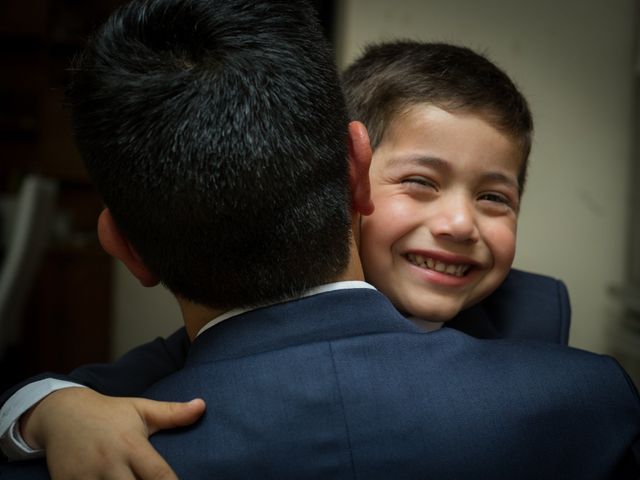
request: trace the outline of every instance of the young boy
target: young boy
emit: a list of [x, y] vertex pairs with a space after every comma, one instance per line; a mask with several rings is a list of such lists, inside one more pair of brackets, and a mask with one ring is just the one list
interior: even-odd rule
[[517, 218], [526, 176], [533, 124], [526, 101], [506, 75], [486, 59], [469, 50], [448, 45], [398, 42], [371, 47], [344, 74], [343, 83], [352, 118], [361, 120], [368, 128], [374, 153], [370, 174], [375, 212], [362, 218], [360, 250], [367, 279], [392, 300], [395, 306], [404, 313], [430, 321], [442, 322], [452, 319], [461, 311], [477, 303], [496, 289], [508, 273], [514, 257]]
[[[526, 101], [508, 77], [487, 59], [465, 48], [444, 44], [411, 42], [407, 41], [373, 45], [344, 72], [343, 81], [351, 118], [361, 120], [368, 129], [374, 154], [370, 174], [374, 212], [360, 220], [360, 252], [367, 280], [392, 300], [398, 309], [428, 330], [434, 329], [480, 302], [499, 287], [509, 272], [515, 252], [517, 218], [527, 170], [533, 124]], [[92, 392], [73, 389], [57, 393], [58, 403], [78, 414], [76, 425], [68, 416], [58, 425], [60, 442], [104, 446], [113, 450], [112, 461], [135, 464], [159, 462], [150, 447], [135, 454], [118, 446], [120, 442], [110, 440], [138, 428], [140, 417], [145, 417], [152, 430], [192, 422], [202, 411], [202, 405], [184, 407], [183, 413], [164, 422], [148, 418], [168, 416], [148, 401], [129, 400], [100, 398], [99, 403], [83, 401]], [[114, 367], [79, 369], [70, 378], [112, 395], [137, 395], [145, 386], [179, 368], [189, 344], [184, 335], [176, 334], [166, 343], [156, 342], [132, 352]], [[100, 430], [87, 429], [80, 421], [98, 411], [102, 413]], [[52, 466], [56, 471], [71, 472], [81, 465]], [[135, 366], [141, 378], [125, 370], [124, 365]], [[39, 435], [26, 432], [32, 443]], [[55, 456], [57, 462], [71, 457]], [[141, 427], [142, 436], [150, 433]], [[96, 469], [101, 459], [95, 458]], [[153, 371], [144, 371], [148, 364]]]

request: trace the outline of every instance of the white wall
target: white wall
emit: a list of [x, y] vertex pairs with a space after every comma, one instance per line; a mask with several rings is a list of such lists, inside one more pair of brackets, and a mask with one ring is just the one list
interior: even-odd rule
[[[537, 0], [337, 0], [340, 5], [337, 46], [339, 62], [342, 66], [356, 57], [365, 42], [403, 37], [454, 42], [484, 51], [513, 77], [530, 101], [536, 123], [536, 134], [529, 181], [521, 216], [516, 267], [560, 277], [568, 283], [573, 303], [572, 344], [595, 351], [606, 351], [608, 325], [616, 319], [616, 306], [607, 293], [608, 287], [623, 281], [626, 249], [629, 186], [628, 179], [631, 136], [632, 32], [635, 12], [633, 0]], [[142, 289], [120, 265], [115, 277], [114, 340], [112, 352], [117, 356], [130, 347], [159, 335], [166, 335], [181, 325], [179, 310], [173, 299], [162, 287]]]
[[623, 282], [626, 253], [631, 138], [634, 7], [634, 0], [601, 1], [597, 0], [410, 0], [345, 0], [342, 4], [337, 43], [339, 63], [344, 66], [357, 57], [364, 43], [405, 37], [452, 42], [465, 45], [484, 52], [511, 75], [530, 101], [536, 125], [536, 131], [528, 184], [520, 220], [518, 247], [515, 266], [561, 278], [568, 284], [573, 306], [572, 344], [589, 350], [607, 351], [607, 330], [617, 319], [617, 306], [607, 293], [609, 286]]

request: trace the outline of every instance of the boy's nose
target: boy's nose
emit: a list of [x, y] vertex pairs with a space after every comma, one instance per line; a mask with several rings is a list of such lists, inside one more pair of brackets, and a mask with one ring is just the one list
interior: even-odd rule
[[435, 238], [445, 238], [457, 242], [462, 242], [475, 243], [479, 238], [479, 231], [476, 222], [475, 212], [471, 201], [460, 196], [453, 196], [450, 198], [441, 200], [437, 206], [433, 205], [436, 210], [431, 218], [431, 231]]

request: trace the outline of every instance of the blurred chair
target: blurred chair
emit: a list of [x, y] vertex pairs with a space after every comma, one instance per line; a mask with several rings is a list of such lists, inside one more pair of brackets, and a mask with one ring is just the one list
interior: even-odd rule
[[3, 199], [1, 212], [2, 216], [1, 222], [3, 237], [3, 253], [0, 268], [0, 360], [6, 355], [8, 349], [17, 342], [20, 331], [21, 316], [26, 298], [33, 282], [50, 237], [55, 209], [57, 194], [57, 185], [54, 181], [35, 175], [29, 175], [24, 179], [17, 197]]

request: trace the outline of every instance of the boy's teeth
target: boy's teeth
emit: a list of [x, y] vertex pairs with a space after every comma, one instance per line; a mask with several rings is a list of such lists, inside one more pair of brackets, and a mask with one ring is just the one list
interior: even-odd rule
[[423, 268], [434, 270], [438, 272], [461, 277], [465, 274], [470, 267], [469, 265], [459, 264], [449, 264], [429, 258], [426, 258], [421, 255], [415, 254], [408, 254], [407, 257], [410, 262]]

